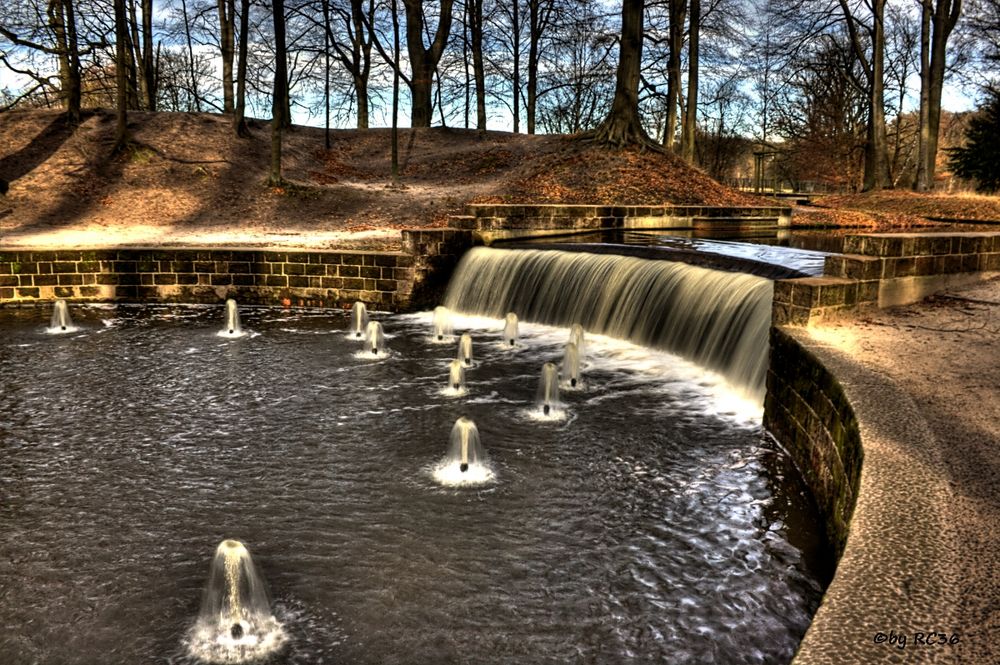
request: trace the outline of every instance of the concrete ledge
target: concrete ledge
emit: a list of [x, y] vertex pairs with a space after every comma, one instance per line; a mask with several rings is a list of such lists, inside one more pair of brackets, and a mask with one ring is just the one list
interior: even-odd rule
[[[844, 352], [816, 341], [805, 329], [784, 328], [775, 335], [785, 347], [772, 361], [772, 371], [787, 381], [804, 383], [806, 376], [834, 375], [848, 406], [856, 418], [864, 459], [844, 548], [833, 579], [793, 662], [797, 665], [845, 665], [889, 662], [958, 663], [956, 648], [912, 645], [914, 632], [961, 632], [956, 578], [963, 568], [956, 536], [943, 509], [952, 500], [952, 489], [940, 470], [946, 462], [942, 450], [913, 401], [897, 384], [856, 362]], [[787, 429], [797, 427], [785, 410], [775, 409], [781, 398], [770, 396], [765, 419], [786, 448], [799, 449], [802, 444], [789, 438]], [[906, 633], [911, 641], [907, 649], [875, 641], [876, 633]], [[826, 391], [806, 388], [805, 396], [816, 415], [825, 408], [817, 399]], [[817, 450], [830, 446], [820, 430], [806, 433]], [[792, 372], [779, 361], [790, 353], [797, 355], [798, 365]]]

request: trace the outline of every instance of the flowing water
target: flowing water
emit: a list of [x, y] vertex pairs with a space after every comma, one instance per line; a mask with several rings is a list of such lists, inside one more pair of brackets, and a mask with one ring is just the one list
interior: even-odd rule
[[522, 320], [567, 327], [580, 323], [585, 330], [671, 351], [722, 374], [754, 400], [764, 399], [773, 282], [760, 277], [705, 269], [680, 263], [646, 260], [632, 257], [555, 251], [476, 248], [466, 253], [449, 284], [445, 302], [453, 310], [471, 314], [498, 317], [513, 309]]
[[[504, 311], [487, 320], [454, 314], [454, 331], [470, 333], [476, 346], [476, 365], [466, 370], [466, 396], [441, 394], [456, 347], [428, 342], [432, 314], [378, 317], [391, 344], [385, 353], [360, 357], [347, 315], [243, 308], [244, 337], [220, 338], [218, 307], [94, 306], [74, 309], [78, 333], [46, 336], [47, 313], [35, 309], [0, 310], [0, 659], [4, 664], [195, 664], [190, 642], [218, 543], [231, 538], [245, 544], [271, 594], [271, 610], [288, 639], [268, 663], [563, 663], [567, 662], [788, 663], [819, 601], [829, 567], [814, 507], [788, 458], [760, 429], [760, 404], [733, 394], [724, 378], [674, 355], [603, 336], [588, 326], [584, 367], [588, 387], [561, 396], [565, 420], [540, 422], [532, 417], [540, 366], [561, 360], [569, 330], [521, 321], [516, 354], [501, 343]], [[447, 456], [451, 430], [461, 416], [474, 420], [493, 478], [467, 488], [442, 486], [433, 471]]]

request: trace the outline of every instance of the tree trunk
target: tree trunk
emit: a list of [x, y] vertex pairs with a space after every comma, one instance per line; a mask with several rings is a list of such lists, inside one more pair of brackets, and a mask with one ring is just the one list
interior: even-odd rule
[[372, 37], [370, 31], [374, 21], [374, 2], [369, 0], [368, 20], [369, 34], [367, 42], [364, 38], [366, 21], [363, 12], [362, 0], [352, 0], [352, 18], [355, 36], [354, 45], [354, 60], [355, 64], [353, 75], [356, 96], [357, 110], [357, 119], [356, 124], [358, 129], [369, 129], [369, 96], [367, 88], [368, 84], [371, 62]]
[[469, 50], [470, 8], [470, 2], [467, 0], [464, 2], [463, 15], [463, 32], [462, 36], [463, 52], [463, 68], [465, 80], [464, 95], [464, 129], [470, 129], [470, 123], [472, 77], [470, 76], [469, 59]]
[[392, 106], [391, 153], [391, 183], [396, 186], [399, 182], [398, 133], [398, 118], [399, 96], [400, 89], [399, 82], [400, 77], [399, 70], [400, 36], [397, 0], [392, 0], [391, 6], [393, 33], [393, 83]]
[[914, 191], [927, 191], [930, 187], [927, 169], [928, 162], [929, 132], [928, 114], [929, 106], [929, 95], [931, 86], [930, 77], [930, 48], [931, 32], [932, 0], [921, 0], [920, 70], [920, 77], [921, 85], [920, 89], [918, 137], [918, 152], [914, 185]]
[[453, 0], [441, 0], [439, 22], [431, 47], [425, 48], [423, 44], [424, 23], [423, 0], [403, 0], [406, 17], [406, 38], [412, 74], [410, 82], [411, 94], [411, 127], [430, 127], [433, 110], [433, 78], [436, 66], [444, 50], [451, 27]]
[[193, 46], [190, 29], [190, 25], [186, 5], [186, 0], [181, 0], [181, 4], [184, 27], [188, 52], [191, 88], [192, 95], [194, 99], [194, 109], [197, 113], [201, 111], [195, 62], [193, 50]]
[[696, 137], [699, 61], [700, 15], [700, 0], [690, 0], [689, 21], [688, 80], [686, 111], [683, 124], [681, 150], [683, 158], [690, 164], [694, 164], [696, 151], [695, 146]]
[[[926, 121], [926, 130], [921, 126], [921, 140], [926, 136], [925, 173], [925, 184], [927, 189], [933, 189], [935, 177], [940, 125], [942, 88], [945, 75], [947, 43], [961, 13], [962, 0], [937, 0], [932, 19], [929, 71], [926, 82], [928, 86]], [[921, 102], [925, 98], [921, 90]]]
[[594, 131], [594, 139], [618, 147], [635, 143], [648, 146], [652, 143], [643, 128], [638, 109], [638, 95], [643, 35], [643, 20], [644, 0], [623, 0], [622, 15], [622, 28], [615, 94], [610, 113], [601, 125]]
[[[73, 94], [72, 90], [74, 86], [71, 58], [71, 47], [68, 35], [67, 21], [65, 13], [65, 7], [62, 0], [49, 0], [47, 11], [50, 29], [54, 35], [59, 65], [60, 83], [60, 92], [62, 100], [62, 104], [68, 115], [75, 121], [79, 121], [79, 101], [77, 101], [76, 118], [73, 118], [71, 98]], [[78, 96], [79, 94], [79, 81], [76, 85]]]
[[67, 112], [70, 120], [75, 123], [81, 120], [82, 91], [80, 55], [73, 0], [63, 0], [63, 5], [65, 9], [65, 15], [67, 43], [69, 51], [69, 72], [68, 87], [65, 91]]
[[483, 0], [466, 0], [471, 3], [470, 21], [473, 62], [477, 103], [477, 129], [480, 134], [485, 134], [487, 121], [486, 112], [485, 87], [485, 78], [483, 52]]
[[273, 18], [275, 45], [275, 66], [274, 85], [272, 101], [271, 140], [271, 163], [268, 184], [272, 186], [278, 186], [284, 183], [281, 173], [282, 134], [284, 129], [287, 104], [288, 91], [284, 5], [284, 0], [273, 0]]
[[115, 28], [116, 54], [116, 77], [117, 99], [116, 127], [113, 153], [121, 153], [127, 146], [128, 141], [127, 126], [127, 105], [128, 99], [126, 61], [126, 44], [127, 24], [125, 0], [114, 0]]
[[248, 50], [248, 41], [250, 0], [241, 0], [240, 32], [239, 37], [239, 50], [237, 68], [237, 84], [236, 103], [234, 121], [234, 129], [237, 137], [246, 138], [250, 136], [245, 117], [246, 101], [246, 85]]
[[233, 80], [234, 38], [234, 26], [235, 0], [217, 0], [218, 14], [220, 29], [219, 33], [223, 78], [223, 107], [224, 113], [234, 113]]
[[539, 0], [529, 0], [529, 44], [526, 112], [527, 132], [530, 136], [535, 133], [536, 126], [539, 45], [542, 35], [539, 12]]
[[669, 0], [668, 70], [666, 123], [664, 129], [663, 146], [669, 150], [674, 149], [677, 124], [678, 106], [681, 93], [681, 52], [683, 47], [684, 23], [686, 8], [686, 0]]
[[520, 0], [514, 0], [512, 4], [512, 30], [513, 78], [512, 82], [513, 92], [513, 133], [519, 133], [520, 127], [520, 21], [519, 12]]
[[144, 80], [145, 103], [147, 111], [156, 111], [158, 86], [158, 78], [153, 53], [153, 0], [142, 0], [142, 16], [143, 20], [142, 37], [142, 69]]
[[865, 173], [863, 187], [865, 191], [879, 190], [891, 187], [891, 180], [888, 170], [888, 145], [886, 133], [884, 91], [884, 53], [885, 47], [884, 16], [885, 0], [874, 0], [872, 4], [874, 30], [873, 34], [871, 71], [872, 75], [869, 105], [868, 142], [865, 158]]

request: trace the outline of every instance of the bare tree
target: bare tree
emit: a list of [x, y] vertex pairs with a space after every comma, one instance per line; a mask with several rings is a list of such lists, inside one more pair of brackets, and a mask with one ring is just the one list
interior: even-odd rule
[[948, 40], [959, 18], [962, 8], [962, 0], [921, 0], [921, 39], [920, 74], [921, 82], [920, 105], [920, 129], [916, 177], [913, 189], [919, 191], [926, 191], [933, 188], [938, 146], [941, 112], [941, 101], [946, 62]]
[[411, 102], [411, 127], [429, 127], [431, 122], [433, 98], [432, 91], [435, 70], [444, 50], [451, 29], [453, 0], [441, 0], [437, 28], [428, 48], [424, 44], [424, 36], [426, 19], [423, 0], [403, 0], [406, 17], [406, 39], [411, 71], [410, 84]]
[[638, 98], [642, 52], [644, 0], [623, 0], [622, 11], [622, 25], [615, 93], [610, 112], [602, 124], [593, 131], [592, 135], [597, 141], [620, 147], [631, 144], [649, 146], [653, 145], [644, 128], [639, 115]]
[[698, 93], [699, 64], [699, 43], [701, 28], [701, 5], [700, 0], [690, 0], [689, 15], [688, 77], [686, 108], [684, 116], [682, 131], [681, 152], [683, 158], [689, 163], [694, 163], [696, 154], [695, 146], [697, 121]]
[[268, 184], [272, 186], [281, 186], [284, 182], [281, 171], [282, 134], [286, 123], [285, 117], [288, 107], [288, 87], [286, 41], [284, 0], [274, 0], [272, 5], [275, 48], [275, 65], [272, 104], [271, 137], [271, 163]]

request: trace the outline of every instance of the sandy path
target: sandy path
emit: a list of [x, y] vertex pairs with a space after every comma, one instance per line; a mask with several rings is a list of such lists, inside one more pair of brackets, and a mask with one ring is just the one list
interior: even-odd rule
[[[966, 662], [1000, 662], [1000, 644], [991, 643], [1000, 632], [1000, 489], [1000, 289], [999, 278], [975, 286], [934, 297], [910, 306], [878, 311], [856, 321], [809, 328], [808, 335], [821, 344], [843, 351], [852, 361], [888, 379], [911, 398], [935, 440], [933, 455], [941, 461], [933, 473], [947, 484], [949, 500], [941, 509], [960, 564], [955, 572], [952, 592], [957, 600], [957, 625], [942, 627], [960, 632], [966, 640], [955, 653]], [[921, 515], [912, 515], [912, 529], [921, 529]]]

